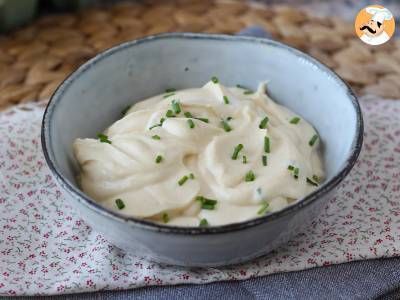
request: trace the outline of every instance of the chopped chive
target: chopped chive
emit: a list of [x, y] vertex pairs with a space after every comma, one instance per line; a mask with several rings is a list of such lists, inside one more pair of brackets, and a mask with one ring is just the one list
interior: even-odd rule
[[153, 134], [152, 139], [156, 140], [160, 140], [162, 138], [158, 135], [154, 135]]
[[101, 133], [98, 133], [97, 135], [101, 143], [105, 143], [112, 144], [112, 143], [108, 138], [108, 136]]
[[261, 129], [265, 129], [267, 126], [267, 124], [269, 120], [269, 119], [267, 116], [260, 122], [259, 127]]
[[189, 126], [189, 128], [193, 129], [195, 126], [195, 125], [192, 119], [188, 119], [187, 122]]
[[122, 115], [124, 115], [125, 116], [128, 111], [129, 111], [132, 106], [133, 105], [129, 105], [121, 111]]
[[172, 108], [175, 113], [175, 114], [179, 114], [181, 111], [180, 105], [178, 101], [173, 100], [172, 103]]
[[149, 130], [151, 130], [156, 127], [161, 127], [163, 123], [165, 120], [166, 119], [162, 117], [160, 120], [160, 123], [158, 124], [152, 125], [154, 126], [149, 127]]
[[217, 84], [219, 81], [217, 77], [215, 76], [214, 75], [211, 79], [211, 81], [215, 84]]
[[223, 99], [225, 104], [229, 104], [230, 102], [229, 103], [229, 99], [226, 95], [222, 97], [224, 98]]
[[166, 213], [165, 212], [162, 216], [163, 221], [164, 223], [168, 223], [170, 219], [169, 220], [169, 215]]
[[318, 183], [315, 182], [308, 177], [306, 178], [306, 182], [314, 186], [318, 186]]
[[209, 123], [209, 119], [205, 118], [199, 118], [201, 117], [197, 118], [197, 116], [195, 119], [202, 121], [206, 123]]
[[244, 155], [242, 158], [243, 165], [244, 164], [248, 163], [247, 162], [247, 156]]
[[312, 177], [313, 181], [316, 181], [314, 182], [319, 183], [320, 179], [317, 175], [313, 175]]
[[171, 110], [167, 110], [166, 115], [166, 117], [171, 118], [171, 117], [175, 117], [174, 112]]
[[300, 120], [300, 118], [299, 117], [295, 117], [291, 119], [290, 122], [292, 124], [298, 124]]
[[168, 93], [163, 96], [163, 98], [167, 98], [176, 94], [173, 92], [170, 93]]
[[266, 153], [270, 153], [270, 141], [269, 137], [265, 136], [264, 139], [264, 150]]
[[261, 205], [261, 207], [257, 213], [259, 215], [263, 215], [267, 213], [269, 208], [269, 206], [268, 202], [263, 202]]
[[178, 183], [181, 187], [189, 178], [189, 177], [185, 175], [185, 176], [182, 177], [178, 182]]
[[267, 157], [268, 156], [264, 155], [262, 157], [262, 162], [263, 166], [267, 166], [268, 161], [267, 163]]
[[250, 90], [248, 88], [240, 84], [237, 84], [236, 87], [241, 89]]
[[234, 151], [231, 157], [234, 160], [236, 160], [238, 157], [239, 152], [243, 149], [244, 145], [243, 147], [243, 144], [238, 144], [234, 149]]
[[236, 87], [242, 89], [246, 90], [244, 92], [245, 95], [253, 94], [254, 92], [250, 89], [242, 85], [238, 84], [237, 83]]
[[250, 170], [245, 176], [245, 180], [246, 182], [250, 182], [255, 180], [255, 176], [253, 172]]
[[288, 166], [288, 170], [292, 171], [296, 168], [294, 166], [290, 165]]
[[171, 93], [176, 91], [176, 89], [172, 88], [167, 88], [165, 91], [165, 93]]
[[200, 220], [199, 227], [208, 227], [209, 224], [208, 223], [207, 219], [204, 219], [204, 218]]
[[149, 130], [152, 130], [153, 128], [161, 126], [160, 124], [156, 124], [154, 125], [150, 127], [149, 126]]
[[160, 155], [158, 155], [155, 160], [155, 161], [157, 164], [161, 162], [163, 159], [164, 158]]
[[299, 169], [297, 166], [295, 169], [294, 167], [293, 174], [295, 179], [298, 179], [299, 175]]
[[202, 121], [206, 123], [209, 123], [209, 119], [205, 118], [198, 117], [194, 117], [192, 113], [188, 112], [184, 112], [184, 116], [187, 118], [191, 118], [196, 119]]
[[125, 205], [124, 202], [120, 199], [116, 199], [115, 202], [116, 205], [119, 210], [123, 209], [124, 207], [125, 209]]
[[190, 173], [189, 176], [189, 178], [193, 180], [194, 178], [195, 180], [195, 177], [193, 173]]
[[215, 205], [217, 204], [217, 200], [209, 199], [202, 196], [198, 196], [197, 195], [196, 200], [200, 202], [201, 206], [202, 209], [213, 210], [215, 209]]
[[309, 146], [313, 147], [312, 146], [314, 145], [318, 138], [318, 135], [316, 134], [314, 134], [310, 140], [309, 142]]
[[221, 120], [221, 124], [223, 128], [226, 132], [230, 132], [232, 129], [228, 123], [224, 120]]
[[230, 116], [225, 119], [228, 121], [230, 121], [234, 118]]

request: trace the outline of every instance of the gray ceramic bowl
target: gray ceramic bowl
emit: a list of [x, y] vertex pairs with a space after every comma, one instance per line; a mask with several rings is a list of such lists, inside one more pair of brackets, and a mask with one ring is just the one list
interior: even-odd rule
[[[58, 88], [47, 107], [43, 120], [42, 135], [42, 144], [45, 156], [52, 173], [64, 192], [65, 196], [77, 209], [85, 221], [116, 245], [129, 252], [149, 256], [152, 260], [187, 266], [216, 266], [242, 262], [267, 253], [290, 238], [302, 225], [310, 222], [318, 213], [353, 166], [361, 148], [363, 129], [361, 112], [355, 96], [346, 84], [331, 71], [312, 58], [296, 50], [271, 40], [245, 37], [182, 33], [153, 36], [123, 44], [103, 52], [83, 65]], [[269, 93], [276, 101], [288, 107], [311, 122], [319, 132], [323, 145], [323, 153], [327, 179], [316, 191], [285, 209], [250, 221], [209, 228], [193, 228], [171, 227], [134, 218], [125, 217], [98, 204], [79, 190], [75, 178], [78, 171], [71, 145], [77, 137], [92, 137], [121, 117], [121, 110], [135, 101], [161, 93], [168, 87], [184, 88], [201, 86], [215, 74], [223, 84], [230, 86], [240, 83], [253, 88], [261, 81], [270, 80], [268, 87]]]

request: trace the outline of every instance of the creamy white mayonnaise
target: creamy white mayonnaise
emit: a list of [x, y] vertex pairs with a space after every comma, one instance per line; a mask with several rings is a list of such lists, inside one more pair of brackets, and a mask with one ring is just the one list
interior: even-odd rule
[[314, 128], [302, 118], [284, 107], [277, 104], [266, 95], [263, 83], [255, 93], [242, 87], [226, 88], [215, 78], [202, 87], [165, 93], [137, 103], [131, 107], [124, 117], [113, 124], [97, 139], [77, 139], [72, 146], [81, 168], [79, 183], [84, 192], [103, 205], [127, 215], [166, 223], [170, 225], [186, 226], [213, 226], [245, 221], [280, 209], [312, 192], [323, 178], [324, 174], [319, 151], [319, 138]]

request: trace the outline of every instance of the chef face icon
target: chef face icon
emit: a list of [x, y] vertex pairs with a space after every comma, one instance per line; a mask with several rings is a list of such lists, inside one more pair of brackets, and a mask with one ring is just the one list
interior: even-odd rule
[[365, 32], [363, 33], [370, 37], [375, 37], [381, 35], [384, 31], [385, 25], [378, 21], [374, 21], [373, 19], [370, 19], [367, 23], [363, 24], [360, 29], [360, 30]]
[[356, 31], [362, 41], [370, 45], [379, 45], [384, 43], [388, 41], [393, 34], [394, 30], [394, 20], [393, 16], [390, 11], [386, 8], [379, 6], [369, 6], [362, 10], [361, 10], [356, 19]]

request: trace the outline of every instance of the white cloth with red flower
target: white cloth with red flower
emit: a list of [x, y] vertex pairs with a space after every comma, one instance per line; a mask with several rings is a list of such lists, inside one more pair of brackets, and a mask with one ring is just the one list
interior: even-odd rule
[[77, 214], [64, 200], [64, 196], [55, 183], [44, 161], [40, 143], [40, 130], [43, 106], [36, 103], [27, 104], [0, 114], [0, 293], [4, 295], [18, 295], [55, 294], [92, 291], [103, 289], [125, 289], [151, 285], [170, 285], [186, 283], [205, 283], [224, 280], [237, 280], [279, 272], [286, 272], [358, 260], [398, 256], [400, 251], [400, 101], [394, 101], [365, 98], [361, 100], [365, 119], [365, 143], [358, 162], [335, 196], [307, 229], [287, 243], [266, 256], [244, 264], [222, 268], [189, 269], [149, 262], [143, 258], [127, 254], [112, 245], [78, 218]]

